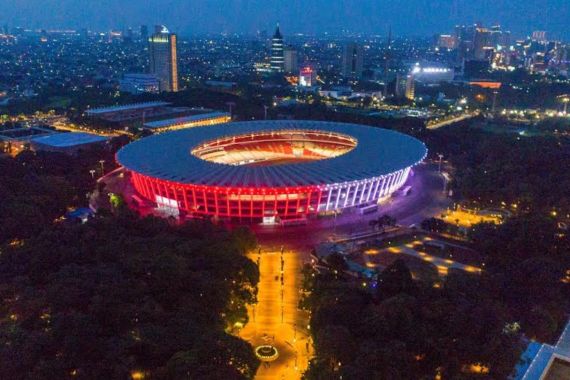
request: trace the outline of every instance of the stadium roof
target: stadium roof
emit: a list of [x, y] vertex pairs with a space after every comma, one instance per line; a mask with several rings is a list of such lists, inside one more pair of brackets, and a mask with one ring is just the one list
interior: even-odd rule
[[161, 101], [156, 101], [152, 102], [149, 102], [130, 104], [115, 106], [96, 108], [86, 110], [87, 115], [98, 115], [102, 114], [122, 111], [143, 109], [147, 108], [160, 107], [169, 105], [172, 103]]
[[226, 116], [230, 117], [230, 114], [225, 112], [210, 112], [206, 113], [183, 117], [161, 120], [150, 122], [145, 123], [144, 127], [149, 129], [164, 128], [177, 125], [195, 122], [209, 119], [214, 118]]
[[64, 133], [57, 133], [46, 136], [42, 136], [32, 139], [33, 142], [53, 147], [63, 148], [106, 141], [109, 138], [105, 137], [96, 135], [82, 132], [66, 132]]
[[[126, 168], [144, 175], [169, 181], [191, 184], [226, 187], [285, 187], [321, 185], [362, 180], [389, 174], [416, 164], [424, 158], [427, 152], [425, 145], [413, 137], [390, 130], [354, 124], [316, 121], [254, 121], [241, 122], [185, 129], [144, 138], [128, 145], [118, 152], [117, 159]], [[192, 149], [202, 143], [220, 138], [256, 132], [280, 130], [296, 130], [329, 131], [349, 135], [357, 139], [357, 147], [345, 154], [337, 157], [315, 161], [294, 163], [270, 166], [227, 165], [203, 160], [191, 154]]]

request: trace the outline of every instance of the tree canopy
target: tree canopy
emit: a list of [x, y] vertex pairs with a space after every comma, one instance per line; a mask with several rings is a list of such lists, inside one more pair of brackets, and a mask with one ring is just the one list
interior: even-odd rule
[[243, 254], [253, 240], [243, 229], [233, 233], [205, 221], [172, 227], [167, 221], [150, 217], [143, 219], [125, 211], [116, 216], [100, 216], [83, 225], [58, 224], [27, 240], [22, 245], [5, 247], [0, 258], [0, 289], [2, 318], [0, 322], [0, 378], [43, 379], [68, 378], [73, 375], [83, 379], [126, 378], [134, 372], [146, 373], [155, 378], [246, 379], [254, 376], [258, 363], [249, 344], [224, 332], [234, 323], [247, 320], [245, 305], [254, 300], [259, 274], [256, 265]]

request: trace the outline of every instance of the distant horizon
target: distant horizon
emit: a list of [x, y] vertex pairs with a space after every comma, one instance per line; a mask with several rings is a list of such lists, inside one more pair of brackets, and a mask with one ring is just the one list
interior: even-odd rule
[[34, 29], [87, 29], [96, 31], [123, 30], [131, 28], [137, 32], [140, 25], [148, 25], [163, 24], [179, 34], [187, 37], [217, 34], [230, 34], [253, 35], [259, 30], [265, 30], [270, 34], [278, 21], [285, 35], [305, 34], [310, 35], [322, 35], [329, 34], [337, 36], [349, 33], [367, 36], [385, 35], [391, 25], [393, 35], [404, 37], [418, 37], [452, 33], [455, 25], [480, 22], [487, 27], [498, 23], [518, 37], [530, 35], [534, 30], [546, 30], [553, 39], [570, 39], [570, 31], [567, 25], [570, 18], [570, 2], [566, 0], [361, 0], [339, 0], [332, 3], [326, 0], [291, 0], [287, 3], [277, 0], [169, 0], [160, 1], [120, 0], [18, 0], [3, 6], [3, 13], [0, 17], [0, 25], [12, 28], [19, 26]]

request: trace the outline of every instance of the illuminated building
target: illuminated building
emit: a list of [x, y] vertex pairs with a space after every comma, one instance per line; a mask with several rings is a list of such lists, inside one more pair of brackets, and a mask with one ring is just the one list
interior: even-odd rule
[[455, 36], [449, 35], [439, 35], [437, 39], [437, 41], [436, 45], [438, 48], [445, 49], [452, 49], [456, 48], [457, 44], [457, 40]]
[[421, 64], [417, 63], [412, 68], [411, 74], [412, 73], [416, 81], [424, 83], [432, 83], [449, 82], [454, 79], [455, 73], [453, 69], [436, 64], [424, 63]]
[[315, 85], [316, 83], [316, 70], [312, 67], [309, 65], [307, 65], [302, 68], [301, 69], [299, 73], [299, 86], [306, 87], [310, 87]]
[[279, 25], [277, 25], [276, 30], [272, 38], [271, 43], [271, 57], [270, 61], [271, 71], [276, 73], [280, 73], [284, 72], [284, 45], [283, 38], [280, 31]]
[[192, 128], [151, 136], [129, 144], [118, 152], [117, 160], [130, 174], [131, 181], [138, 194], [167, 214], [193, 217], [200, 216], [211, 216], [252, 220], [295, 220], [374, 205], [381, 199], [390, 195], [405, 183], [412, 167], [422, 161], [427, 153], [425, 145], [414, 138], [394, 131], [360, 125], [317, 121], [256, 121], [224, 124], [211, 127]]
[[479, 61], [488, 60], [490, 52], [494, 49], [491, 45], [491, 33], [489, 29], [481, 27], [477, 27], [475, 31], [474, 38], [474, 49], [473, 51], [474, 59]]
[[149, 122], [144, 124], [142, 128], [159, 133], [167, 131], [204, 126], [207, 126], [231, 122], [231, 114], [224, 112], [210, 112], [208, 113], [200, 114], [176, 118]]
[[166, 27], [162, 26], [156, 26], [155, 33], [149, 39], [150, 67], [150, 73], [155, 75], [159, 82], [160, 91], [173, 92], [178, 91], [178, 79], [177, 56], [177, 38], [176, 34], [170, 33]]
[[405, 95], [406, 99], [413, 101], [415, 98], [415, 79], [413, 74], [409, 74], [407, 78], [406, 83]]
[[293, 73], [297, 72], [298, 68], [298, 55], [297, 50], [290, 46], [289, 46], [285, 48], [284, 53], [284, 71], [287, 73]]
[[154, 101], [152, 102], [147, 102], [121, 105], [119, 106], [115, 106], [95, 108], [89, 109], [85, 111], [85, 116], [91, 118], [95, 118], [110, 121], [121, 121], [141, 118], [145, 115], [148, 117], [164, 114], [163, 109], [172, 103], [161, 101]]
[[355, 43], [349, 43], [344, 46], [342, 61], [342, 66], [341, 70], [344, 77], [350, 79], [360, 79], [362, 75], [363, 69], [363, 50], [361, 46]]
[[540, 42], [542, 43], [547, 42], [547, 32], [545, 31], [534, 31], [532, 34], [532, 40], [535, 41]]
[[159, 93], [159, 82], [154, 74], [125, 74], [119, 85], [120, 91], [129, 93], [133, 94], [152, 93]]

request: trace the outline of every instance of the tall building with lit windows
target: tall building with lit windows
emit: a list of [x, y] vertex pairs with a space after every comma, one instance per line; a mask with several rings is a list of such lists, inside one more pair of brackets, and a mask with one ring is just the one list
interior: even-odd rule
[[275, 32], [272, 38], [271, 45], [271, 57], [270, 59], [271, 71], [276, 73], [280, 73], [284, 72], [285, 61], [284, 56], [284, 46], [283, 37], [280, 31], [279, 24], [278, 24]]
[[290, 46], [289, 46], [284, 49], [284, 71], [287, 73], [294, 73], [298, 71], [298, 54], [297, 50]]
[[406, 81], [405, 94], [406, 99], [411, 100], [409, 101], [414, 101], [415, 97], [415, 79], [413, 74], [409, 74], [407, 77]]
[[345, 78], [354, 79], [359, 79], [362, 77], [363, 67], [363, 51], [362, 46], [355, 43], [349, 43], [344, 46], [342, 61], [342, 74]]
[[178, 79], [177, 56], [177, 38], [176, 34], [170, 33], [168, 29], [162, 25], [155, 27], [155, 33], [149, 39], [150, 67], [150, 73], [155, 75], [159, 82], [159, 88], [161, 92], [174, 92], [178, 91]]

